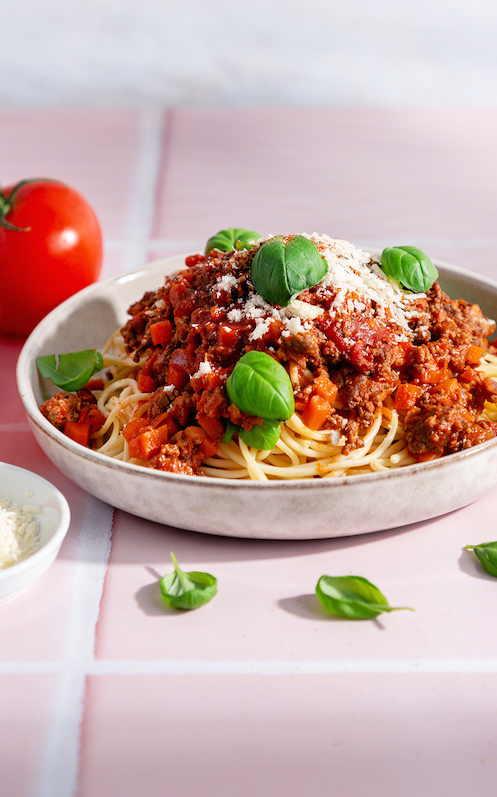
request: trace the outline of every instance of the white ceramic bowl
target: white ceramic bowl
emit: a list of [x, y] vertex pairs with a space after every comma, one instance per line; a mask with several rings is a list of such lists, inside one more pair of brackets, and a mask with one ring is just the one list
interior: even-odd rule
[[[276, 539], [306, 539], [344, 536], [401, 526], [440, 515], [473, 502], [497, 484], [497, 439], [442, 459], [381, 473], [322, 480], [251, 482], [169, 474], [119, 462], [79, 446], [54, 428], [39, 412], [40, 403], [55, 391], [51, 383], [40, 378], [36, 368], [36, 356], [103, 346], [111, 333], [127, 320], [127, 308], [148, 290], [153, 290], [163, 283], [164, 276], [184, 267], [184, 256], [152, 263], [140, 270], [102, 281], [83, 290], [59, 306], [42, 321], [27, 340], [19, 358], [17, 371], [18, 389], [35, 437], [49, 458], [71, 479], [93, 495], [123, 510], [154, 521], [190, 530], [228, 536]], [[441, 284], [451, 297], [479, 303], [485, 313], [493, 318], [497, 313], [497, 283], [465, 270], [438, 262]]]
[[65, 497], [49, 482], [35, 473], [6, 463], [0, 463], [0, 499], [10, 499], [13, 505], [29, 504], [39, 508], [41, 512], [37, 515], [41, 546], [35, 553], [11, 566], [0, 570], [0, 602], [7, 600], [23, 590], [43, 574], [53, 562], [59, 552], [62, 542], [68, 531], [70, 520], [70, 510]]

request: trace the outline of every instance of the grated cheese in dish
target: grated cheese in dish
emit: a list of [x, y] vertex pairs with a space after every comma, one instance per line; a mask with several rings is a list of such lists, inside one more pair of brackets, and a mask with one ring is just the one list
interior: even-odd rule
[[40, 512], [39, 508], [28, 504], [24, 505], [11, 505], [10, 499], [0, 499], [0, 569], [6, 568], [26, 558], [40, 549], [39, 528], [37, 516]]

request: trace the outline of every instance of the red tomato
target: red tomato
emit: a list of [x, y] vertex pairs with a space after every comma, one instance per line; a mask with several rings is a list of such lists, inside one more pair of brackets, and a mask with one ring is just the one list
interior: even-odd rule
[[15, 335], [27, 335], [46, 314], [67, 298], [95, 281], [99, 277], [102, 261], [102, 236], [98, 219], [87, 201], [75, 190], [59, 182], [41, 178], [21, 182], [4, 188], [0, 193], [0, 331]]

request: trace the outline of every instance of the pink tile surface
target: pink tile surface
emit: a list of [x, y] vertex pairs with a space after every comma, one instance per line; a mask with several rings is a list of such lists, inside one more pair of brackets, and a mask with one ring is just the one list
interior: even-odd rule
[[2, 335], [0, 333], [0, 383], [2, 387], [2, 398], [0, 406], [4, 409], [4, 414], [8, 407], [8, 418], [4, 416], [0, 423], [20, 423], [24, 424], [26, 421], [24, 410], [18, 396], [15, 378], [15, 371], [18, 357], [22, 347], [22, 341]]
[[[72, 511], [72, 527], [53, 567], [29, 590], [0, 608], [0, 714], [6, 729], [0, 755], [0, 784], [7, 797], [136, 797], [186, 789], [220, 797], [323, 795], [390, 797], [493, 796], [495, 776], [497, 650], [493, 636], [495, 584], [463, 546], [495, 537], [495, 491], [472, 506], [430, 522], [354, 538], [295, 543], [225, 539], [165, 527], [116, 511], [112, 527], [112, 511], [69, 482], [45, 457], [30, 434], [15, 387], [15, 365], [22, 342], [0, 337], [0, 458], [44, 475], [65, 493]], [[100, 216], [105, 236], [104, 277], [116, 274], [159, 258], [202, 249], [207, 237], [224, 226], [243, 225], [267, 233], [317, 230], [365, 244], [414, 243], [437, 257], [495, 277], [496, 109], [172, 109], [100, 109], [0, 110], [0, 137], [4, 159], [3, 184], [41, 172], [68, 181], [88, 197]], [[364, 575], [379, 586], [392, 604], [415, 607], [365, 624], [339, 621], [323, 614], [312, 592], [318, 577], [324, 573]], [[161, 603], [157, 581], [170, 567], [171, 549], [186, 569], [208, 570], [219, 578], [219, 595], [199, 612], [174, 614]]]
[[100, 219], [105, 237], [126, 238], [126, 229], [129, 224], [129, 203], [134, 186], [139, 132], [139, 111], [120, 109], [43, 109], [28, 111], [17, 109], [0, 109], [0, 126], [2, 133], [2, 186], [30, 177], [45, 176], [66, 182], [82, 193], [94, 208]]
[[1, 680], [0, 697], [0, 715], [2, 719], [2, 743], [0, 747], [0, 786], [2, 794], [9, 797], [26, 797], [37, 793], [40, 774], [47, 740], [52, 720], [53, 704], [60, 686], [60, 677], [53, 675], [4, 675]]
[[[469, 507], [433, 521], [396, 530], [341, 539], [280, 544], [268, 541], [231, 540], [229, 546], [224, 539], [161, 527], [120, 512], [116, 515], [111, 556], [97, 636], [96, 657], [106, 659], [294, 660], [349, 659], [376, 658], [380, 659], [445, 658], [494, 658], [495, 641], [484, 629], [493, 622], [493, 580], [482, 572], [464, 546], [492, 535], [497, 495], [496, 490], [478, 502], [478, 530], [473, 529], [474, 507]], [[322, 574], [339, 575], [354, 574], [367, 577], [384, 592], [392, 605], [413, 607], [415, 612], [395, 612], [373, 623], [356, 623], [336, 620], [322, 611], [313, 591]], [[163, 608], [157, 579], [173, 569], [168, 554], [172, 549], [185, 570], [204, 570], [218, 577], [218, 595], [209, 605], [196, 612], [180, 614]], [[475, 633], [468, 646], [468, 627]]]
[[404, 239], [420, 241], [451, 237], [456, 241], [468, 237], [495, 238], [494, 202], [497, 162], [494, 143], [497, 130], [497, 112], [493, 109], [364, 109], [181, 109], [170, 115], [168, 138], [168, 156], [165, 163], [156, 231], [158, 237], [196, 238], [201, 230], [204, 237], [225, 226], [238, 225], [268, 233], [316, 231], [358, 242], [405, 243]]
[[471, 794], [492, 797], [495, 787], [495, 716], [497, 709], [497, 685], [495, 676], [482, 678], [453, 676], [371, 676], [343, 675], [271, 678], [227, 676], [91, 678], [88, 688], [86, 720], [83, 727], [81, 797], [104, 794], [108, 797], [153, 797], [160, 782], [171, 792], [201, 793], [207, 797], [240, 797], [313, 794], [319, 797], [356, 795], [418, 797], [439, 797], [444, 794], [461, 797]]

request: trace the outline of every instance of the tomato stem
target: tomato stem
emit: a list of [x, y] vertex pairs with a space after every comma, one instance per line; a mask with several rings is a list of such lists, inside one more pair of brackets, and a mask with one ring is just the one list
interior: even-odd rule
[[29, 232], [32, 227], [22, 228], [14, 225], [5, 218], [12, 208], [14, 198], [18, 190], [24, 185], [40, 181], [41, 180], [49, 182], [60, 182], [49, 178], [29, 178], [18, 182], [13, 188], [8, 197], [0, 190], [0, 226], [7, 230], [23, 232]]

